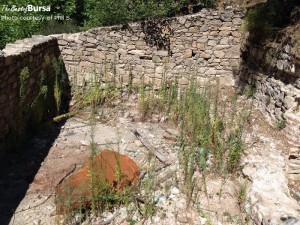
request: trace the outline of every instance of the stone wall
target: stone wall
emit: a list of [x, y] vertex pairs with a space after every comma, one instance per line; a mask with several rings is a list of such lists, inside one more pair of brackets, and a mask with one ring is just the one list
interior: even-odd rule
[[[41, 72], [47, 70], [52, 61], [45, 62], [45, 56], [49, 56], [49, 59], [58, 58], [60, 54], [56, 38], [50, 37], [37, 36], [32, 38], [19, 41], [13, 44], [8, 44], [4, 50], [0, 52], [0, 148], [4, 148], [4, 137], [7, 141], [10, 137], [12, 142], [17, 141], [18, 137], [14, 135], [29, 131], [26, 127], [27, 121], [31, 119], [32, 113], [32, 105], [37, 98], [41, 85]], [[54, 78], [54, 73], [45, 73], [46, 76], [42, 82], [46, 84], [53, 84]], [[29, 77], [24, 77], [24, 81], [20, 83], [21, 77], [20, 77], [22, 70], [27, 67], [28, 69]], [[23, 86], [24, 93], [20, 93], [22, 84]], [[47, 104], [51, 104], [48, 101]]]
[[249, 88], [253, 88], [254, 97], [263, 111], [267, 113], [272, 120], [274, 124], [286, 121], [286, 133], [290, 144], [295, 147], [300, 147], [300, 63], [299, 56], [291, 44], [287, 43], [273, 43], [264, 46], [252, 43], [246, 37], [245, 42], [242, 46], [242, 53], [244, 61], [241, 65], [239, 73], [240, 84], [249, 91]]
[[[30, 39], [26, 39], [7, 45], [0, 55], [0, 148], [3, 148], [2, 142], [7, 136], [12, 137], [13, 142], [17, 141], [19, 134], [24, 133], [30, 130], [35, 116], [41, 117], [33, 107], [39, 97], [43, 85], [47, 85], [47, 97], [51, 96], [51, 101], [44, 106], [45, 112], [50, 116], [54, 111], [52, 104], [55, 104], [53, 89], [55, 78], [52, 59], [57, 58], [62, 55], [69, 78], [73, 85], [83, 86], [95, 81], [104, 83], [113, 80], [124, 83], [140, 83], [143, 77], [145, 83], [153, 82], [158, 85], [163, 77], [170, 79], [176, 77], [181, 85], [187, 84], [189, 76], [196, 74], [198, 81], [206, 81], [211, 78], [219, 77], [222, 84], [233, 85], [233, 73], [239, 64], [240, 54], [240, 44], [241, 40], [240, 27], [242, 23], [243, 12], [239, 10], [216, 11], [204, 9], [200, 12], [193, 15], [132, 23], [127, 25], [92, 29], [82, 33], [54, 35], [48, 37], [36, 36]], [[22, 82], [21, 71], [27, 67], [30, 75]], [[24, 93], [19, 92], [23, 87]]]
[[196, 14], [180, 17], [134, 23], [124, 26], [105, 27], [93, 29], [81, 33], [71, 34], [54, 35], [58, 41], [70, 79], [73, 84], [86, 85], [94, 78], [94, 71], [102, 77], [102, 82], [115, 77], [116, 81], [139, 83], [143, 75], [145, 83], [152, 82], [159, 84], [163, 75], [168, 79], [178, 76], [180, 84], [186, 84], [188, 75], [197, 74], [199, 80], [204, 81], [211, 77], [220, 77], [222, 83], [233, 85], [233, 71], [239, 65], [240, 51], [240, 27], [242, 23], [243, 12], [234, 10], [216, 11], [209, 11], [205, 9]]

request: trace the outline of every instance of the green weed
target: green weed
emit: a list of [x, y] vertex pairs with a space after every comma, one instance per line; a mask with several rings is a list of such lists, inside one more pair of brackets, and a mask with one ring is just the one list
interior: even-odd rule
[[286, 126], [287, 121], [285, 120], [277, 120], [274, 125], [277, 129], [281, 130], [285, 128]]

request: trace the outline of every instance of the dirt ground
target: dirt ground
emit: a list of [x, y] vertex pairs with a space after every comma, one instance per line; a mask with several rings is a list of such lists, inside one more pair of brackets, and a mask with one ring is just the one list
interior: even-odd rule
[[[109, 221], [113, 224], [235, 224], [253, 224], [257, 219], [252, 216], [252, 212], [261, 211], [261, 207], [268, 205], [272, 211], [283, 213], [282, 209], [288, 204], [289, 194], [284, 194], [282, 203], [273, 203], [272, 199], [256, 190], [254, 186], [260, 166], [266, 169], [270, 168], [276, 170], [286, 167], [286, 160], [289, 147], [283, 131], [271, 126], [267, 119], [258, 109], [254, 109], [246, 127], [245, 144], [245, 149], [241, 164], [241, 172], [236, 176], [221, 176], [211, 175], [204, 178], [201, 174], [196, 174], [197, 188], [194, 192], [192, 205], [185, 193], [185, 186], [182, 181], [181, 168], [178, 158], [179, 141], [178, 143], [179, 132], [177, 127], [171, 124], [161, 115], [154, 115], [150, 118], [142, 118], [138, 108], [137, 96], [132, 96], [122, 104], [118, 101], [114, 103], [114, 107], [103, 107], [98, 110], [95, 125], [92, 132], [89, 108], [54, 128], [51, 131], [47, 130], [32, 138], [21, 151], [12, 153], [1, 159], [0, 166], [0, 218], [1, 224], [19, 225], [34, 224], [66, 224], [64, 217], [56, 215], [54, 187], [69, 175], [78, 171], [90, 156], [90, 149], [91, 133], [94, 132], [94, 138], [98, 151], [102, 149], [112, 149], [130, 157], [140, 166], [142, 174], [149, 171], [150, 161], [155, 170], [155, 182], [151, 194], [155, 200], [155, 213], [148, 218], [142, 217], [133, 203], [127, 207], [123, 206], [108, 211], [101, 215], [92, 214], [81, 224], [104, 224]], [[160, 162], [134, 134], [135, 129], [140, 135], [166, 158], [166, 163]], [[300, 191], [300, 183], [290, 182], [290, 189], [291, 195]], [[252, 197], [248, 195], [261, 196], [266, 199], [252, 208]], [[80, 224], [81, 215], [76, 215], [70, 224]], [[241, 191], [244, 186], [247, 190], [248, 194], [242, 199]], [[249, 101], [244, 96], [239, 96], [239, 102]], [[293, 205], [296, 200], [299, 208], [299, 200], [294, 194], [294, 200]], [[286, 191], [285, 184], [279, 184], [284, 186], [283, 190]], [[260, 187], [264, 187], [262, 183]]]

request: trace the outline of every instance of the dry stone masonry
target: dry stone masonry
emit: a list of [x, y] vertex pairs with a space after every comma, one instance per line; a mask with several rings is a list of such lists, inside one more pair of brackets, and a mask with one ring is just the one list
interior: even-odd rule
[[245, 42], [242, 46], [242, 54], [244, 60], [239, 71], [239, 78], [242, 85], [248, 89], [253, 89], [254, 97], [257, 101], [261, 109], [270, 117], [272, 122], [276, 125], [285, 124], [285, 132], [291, 146], [289, 160], [289, 178], [295, 180], [300, 180], [300, 65], [299, 54], [290, 42], [282, 44], [278, 43], [273, 43], [273, 46], [263, 46], [250, 42], [246, 34]]
[[[174, 18], [168, 18], [152, 21], [147, 21], [120, 26], [96, 28], [81, 33], [46, 36], [36, 36], [30, 39], [20, 40], [13, 44], [8, 44], [0, 55], [0, 144], [10, 132], [14, 133], [13, 129], [18, 129], [15, 116], [19, 115], [20, 119], [25, 122], [30, 120], [30, 114], [24, 108], [20, 113], [20, 73], [27, 66], [30, 75], [24, 87], [26, 101], [29, 105], [37, 98], [42, 72], [49, 66], [44, 57], [48, 56], [52, 64], [53, 58], [57, 58], [62, 55], [70, 79], [73, 85], [86, 85], [90, 82], [95, 81], [109, 82], [113, 79], [117, 82], [128, 83], [141, 83], [142, 77], [145, 83], [153, 82], [159, 85], [162, 78], [170, 79], [176, 77], [181, 85], [186, 85], [188, 76], [195, 75], [199, 81], [206, 81], [212, 77], [220, 77], [222, 83], [233, 85], [233, 72], [239, 63], [240, 53], [240, 27], [242, 23], [243, 12], [239, 10], [212, 11], [204, 9], [197, 14]], [[55, 76], [53, 72], [47, 78], [47, 82], [53, 83]]]
[[[30, 119], [29, 114], [25, 109], [30, 107], [30, 103], [32, 103], [37, 96], [39, 89], [41, 72], [49, 66], [45, 61], [45, 55], [52, 59], [58, 57], [60, 53], [56, 39], [52, 37], [47, 37], [37, 36], [32, 38], [19, 41], [13, 44], [8, 44], [4, 50], [0, 52], [0, 149], [1, 147], [1, 142], [12, 129], [17, 129], [19, 124], [15, 115], [21, 115], [20, 121], [24, 122]], [[26, 102], [24, 102], [24, 111], [20, 112], [20, 78], [21, 71], [27, 67], [30, 76], [24, 80], [24, 95], [23, 97]], [[53, 82], [54, 76], [45, 79]], [[21, 130], [17, 130], [16, 133]]]
[[[27, 66], [30, 76], [26, 80], [23, 94], [28, 103], [32, 103], [37, 97], [41, 80], [41, 73], [50, 65], [45, 58], [56, 59], [62, 55], [69, 79], [74, 86], [89, 86], [91, 82], [100, 82], [104, 83], [114, 81], [126, 84], [137, 84], [141, 82], [160, 84], [163, 78], [169, 79], [176, 78], [182, 86], [187, 84], [189, 76], [196, 75], [197, 80], [201, 82], [207, 81], [211, 78], [219, 77], [222, 84], [233, 85], [235, 72], [239, 69], [239, 81], [248, 88], [248, 92], [253, 92], [261, 107], [275, 122], [286, 121], [286, 131], [291, 145], [289, 170], [291, 179], [300, 179], [300, 68], [300, 62], [291, 45], [287, 44], [275, 50], [271, 47], [255, 45], [245, 38], [245, 43], [241, 43], [241, 26], [244, 13], [239, 10], [212, 11], [204, 9], [197, 14], [179, 17], [133, 23], [121, 26], [95, 28], [82, 33], [53, 35], [45, 37], [38, 36], [7, 45], [5, 49], [0, 52], [0, 144], [16, 127], [16, 114], [18, 120], [30, 121], [29, 110], [24, 106], [20, 114], [20, 101], [21, 71]], [[296, 203], [290, 204], [286, 179], [284, 172], [285, 162], [275, 146], [265, 146], [253, 153], [244, 160], [244, 174], [252, 180], [252, 186], [249, 190], [249, 198], [255, 205], [250, 213], [258, 224], [272, 224], [270, 219], [274, 213], [278, 216], [287, 211], [286, 206], [290, 206], [292, 216], [297, 216], [298, 210]], [[50, 74], [46, 83], [53, 88], [55, 73]], [[270, 159], [267, 164], [261, 158], [261, 152]], [[264, 206], [266, 202], [275, 207], [275, 212]], [[261, 137], [263, 143], [274, 143], [267, 138]], [[241, 46], [243, 63], [239, 67]], [[257, 205], [255, 201], [263, 198], [268, 201], [259, 201]], [[269, 185], [276, 180], [275, 185]], [[273, 198], [276, 191], [277, 198]], [[280, 204], [283, 199], [285, 204]]]
[[243, 46], [242, 51], [247, 63], [241, 65], [239, 77], [242, 82], [254, 88], [254, 96], [258, 101], [262, 109], [268, 113], [273, 121], [280, 121], [285, 120], [287, 123], [286, 131], [291, 145], [296, 147], [300, 147], [300, 78], [300, 64], [299, 57], [294, 49], [288, 44], [283, 45], [275, 48], [271, 46], [262, 46], [246, 41]]
[[113, 79], [127, 83], [131, 82], [136, 83], [140, 83], [143, 75], [145, 83], [153, 82], [158, 85], [162, 77], [169, 79], [177, 77], [180, 84], [186, 84], [188, 75], [196, 74], [199, 80], [204, 81], [208, 78], [218, 76], [222, 82], [232, 86], [233, 82], [232, 76], [233, 70], [239, 65], [240, 51], [240, 27], [242, 23], [243, 12], [231, 10], [221, 11], [213, 11], [203, 10], [197, 14], [180, 17], [163, 19], [158, 21], [146, 21], [138, 23], [134, 23], [124, 26], [105, 27], [92, 29], [82, 33], [56, 35], [65, 64], [70, 77], [73, 84], [84, 85], [94, 79], [95, 72], [102, 75], [102, 81], [107, 81], [107, 79]]

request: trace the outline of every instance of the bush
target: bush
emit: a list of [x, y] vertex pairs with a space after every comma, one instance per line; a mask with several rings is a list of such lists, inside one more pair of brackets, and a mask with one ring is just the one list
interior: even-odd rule
[[214, 0], [160, 0], [162, 1], [154, 0], [133, 0], [129, 1], [123, 0], [114, 0], [116, 1], [104, 0], [97, 1], [91, 0], [87, 0], [85, 6], [85, 17], [87, 18], [85, 22], [85, 27], [89, 28], [96, 26], [103, 26], [107, 25], [122, 24], [132, 21], [144, 20], [145, 19], [171, 15], [178, 14], [182, 8], [191, 5], [199, 5], [202, 7], [214, 7]]
[[284, 27], [291, 22], [291, 14], [293, 11], [293, 9], [300, 5], [300, 2], [297, 0], [269, 0], [263, 4], [259, 4], [248, 10], [246, 17], [246, 27], [249, 32], [254, 39], [258, 42], [264, 39], [271, 38], [279, 30]]
[[[190, 6], [207, 7], [214, 7], [214, 0], [113, 0], [86, 0], [82, 1], [78, 0], [67, 0], [63, 1], [59, 0], [41, 0], [36, 3], [28, 0], [16, 0], [12, 1], [4, 0], [0, 6], [2, 10], [3, 5], [22, 7], [29, 5], [51, 6], [51, 12], [17, 12], [0, 10], [0, 16], [14, 16], [18, 17], [23, 16], [53, 16], [52, 20], [48, 21], [29, 20], [31, 21], [9, 20], [1, 19], [0, 28], [0, 49], [3, 49], [7, 43], [13, 42], [19, 39], [23, 39], [29, 37], [34, 34], [41, 34], [46, 35], [56, 33], [63, 33], [78, 32], [79, 30], [88, 29], [93, 27], [120, 24], [125, 24], [129, 22], [165, 16], [180, 14], [183, 9]], [[56, 21], [54, 16], [63, 16], [68, 19]], [[186, 13], [192, 13], [189, 9]]]

